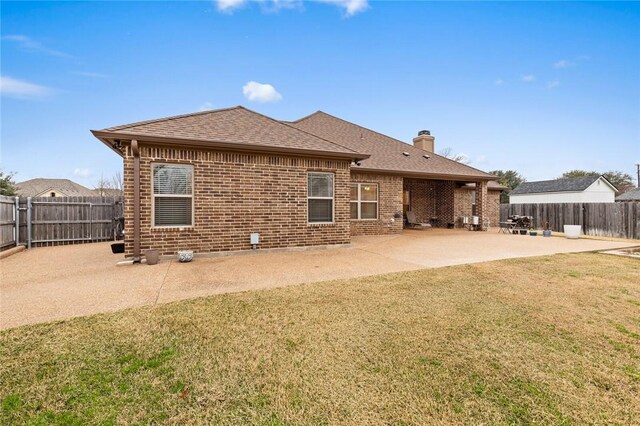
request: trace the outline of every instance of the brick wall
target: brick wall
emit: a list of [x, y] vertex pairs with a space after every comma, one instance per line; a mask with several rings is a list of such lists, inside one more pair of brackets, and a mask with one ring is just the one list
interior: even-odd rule
[[394, 219], [394, 215], [398, 212], [402, 213], [402, 195], [403, 181], [402, 177], [372, 174], [356, 173], [351, 173], [351, 181], [354, 183], [371, 183], [378, 184], [378, 220], [351, 220], [351, 236], [364, 235], [379, 235], [401, 233], [403, 225], [403, 218]]
[[479, 218], [480, 224], [484, 226], [486, 218], [488, 220], [488, 184], [485, 180], [480, 182], [476, 182], [475, 192], [476, 202], [476, 214]]
[[488, 191], [487, 206], [487, 216], [490, 221], [490, 227], [498, 227], [500, 220], [500, 195], [501, 191], [493, 191]]
[[[471, 217], [472, 213], [473, 194], [475, 190], [471, 189], [455, 188], [455, 206], [454, 210], [456, 227], [460, 227], [461, 225], [459, 218], [464, 216]], [[490, 221], [490, 226], [495, 227], [499, 225], [500, 205], [500, 191], [492, 191], [488, 191], [487, 200], [487, 216]]]
[[474, 189], [455, 188], [455, 205], [454, 209], [455, 221], [456, 227], [462, 227], [462, 223], [459, 217], [471, 217], [473, 212], [472, 211], [473, 197]]
[[[266, 155], [145, 146], [140, 146], [141, 178], [141, 249], [156, 248], [163, 254], [173, 254], [179, 250], [192, 250], [198, 253], [250, 249], [249, 235], [252, 231], [260, 233], [260, 248], [269, 248], [350, 243], [350, 222], [349, 199], [350, 165], [348, 161], [311, 159]], [[153, 162], [167, 162], [192, 165], [194, 169], [194, 227], [182, 228], [152, 228], [152, 204], [151, 183]], [[307, 224], [307, 175], [309, 171], [333, 172], [335, 176], [334, 224]], [[133, 160], [131, 149], [127, 147], [124, 161], [125, 221], [125, 256], [133, 256]]]
[[440, 226], [445, 226], [450, 223], [455, 223], [455, 215], [454, 211], [455, 201], [455, 187], [456, 185], [454, 181], [435, 181], [436, 185], [435, 187], [436, 195], [436, 213]]
[[416, 215], [416, 220], [420, 223], [429, 223], [431, 218], [437, 216], [436, 209], [436, 181], [419, 179], [415, 179], [405, 178], [403, 184], [403, 190], [408, 190], [410, 193], [410, 208]]

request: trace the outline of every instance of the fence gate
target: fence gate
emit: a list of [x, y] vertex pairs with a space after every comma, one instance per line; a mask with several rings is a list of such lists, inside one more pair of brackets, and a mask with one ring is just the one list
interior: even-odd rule
[[28, 248], [42, 246], [83, 243], [114, 240], [114, 218], [123, 215], [122, 197], [98, 197], [58, 197], [20, 198], [0, 197], [0, 236], [2, 240], [2, 248], [6, 248], [20, 244], [26, 244]]

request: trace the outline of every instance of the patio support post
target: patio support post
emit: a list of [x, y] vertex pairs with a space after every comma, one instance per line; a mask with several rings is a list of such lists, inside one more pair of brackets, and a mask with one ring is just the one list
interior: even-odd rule
[[140, 263], [141, 259], [140, 248], [140, 154], [137, 140], [131, 140], [131, 147], [134, 160], [134, 242], [133, 263]]
[[481, 181], [476, 183], [476, 211], [479, 218], [479, 222], [481, 229], [486, 230], [485, 225], [487, 222], [489, 216], [488, 209], [488, 181]]

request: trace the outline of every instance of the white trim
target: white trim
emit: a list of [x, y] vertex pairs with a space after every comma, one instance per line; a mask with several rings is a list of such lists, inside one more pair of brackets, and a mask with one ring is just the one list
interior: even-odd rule
[[[357, 200], [350, 200], [350, 208], [352, 203], [357, 203], [357, 218], [351, 218], [351, 209], [350, 212], [350, 221], [375, 221], [379, 220], [379, 196], [380, 186], [378, 183], [360, 182], [351, 182], [349, 187], [351, 191], [351, 186], [356, 185], [358, 189], [357, 190]], [[368, 185], [376, 187], [376, 201], [361, 200], [361, 189], [362, 185]], [[376, 218], [362, 218], [361, 209], [362, 203], [371, 204], [376, 204]]]
[[[335, 224], [335, 173], [333, 172], [311, 171], [307, 171], [307, 192], [306, 196], [307, 200], [306, 207], [306, 218], [308, 226], [323, 225], [330, 225]], [[309, 222], [309, 199], [328, 199], [332, 200], [332, 220], [329, 222]], [[332, 175], [332, 197], [310, 197], [309, 192], [309, 176], [312, 174], [317, 174]]]
[[[195, 167], [191, 164], [186, 164], [171, 162], [151, 162], [151, 228], [158, 230], [166, 229], [167, 230], [174, 230], [191, 229], [195, 227], [195, 189], [194, 185], [195, 179]], [[191, 195], [185, 194], [155, 194], [154, 187], [154, 167], [157, 165], [170, 165], [183, 167], [191, 169]], [[166, 198], [191, 198], [191, 225], [155, 225], [155, 201], [157, 197]]]
[[603, 176], [600, 176], [599, 178], [586, 188], [585, 189], [585, 190], [595, 185], [600, 181], [604, 181], [606, 185], [607, 185], [616, 193], [620, 192], [618, 190], [618, 189]]

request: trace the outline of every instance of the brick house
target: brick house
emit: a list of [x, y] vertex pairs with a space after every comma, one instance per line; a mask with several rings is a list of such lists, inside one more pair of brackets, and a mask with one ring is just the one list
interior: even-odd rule
[[124, 125], [91, 132], [124, 159], [125, 227], [125, 256], [139, 260], [144, 249], [157, 248], [165, 255], [188, 249], [200, 253], [251, 249], [250, 233], [259, 233], [259, 248], [348, 244], [351, 236], [401, 233], [403, 226], [403, 211], [413, 210], [419, 221], [432, 221], [444, 226], [461, 226], [460, 217], [476, 215], [495, 224], [498, 220], [500, 186], [490, 181], [496, 177], [471, 167], [442, 157], [433, 152], [434, 138], [424, 131], [415, 139], [413, 146], [319, 111], [295, 122], [278, 121], [240, 106]]

